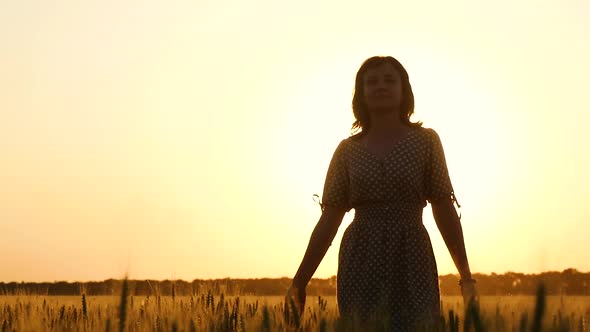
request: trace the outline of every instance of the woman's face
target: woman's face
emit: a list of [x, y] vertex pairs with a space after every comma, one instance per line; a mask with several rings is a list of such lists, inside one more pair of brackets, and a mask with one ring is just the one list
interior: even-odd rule
[[402, 98], [402, 84], [400, 75], [393, 65], [385, 63], [374, 67], [368, 68], [363, 77], [363, 90], [366, 104], [369, 111], [388, 111], [397, 110], [401, 104]]

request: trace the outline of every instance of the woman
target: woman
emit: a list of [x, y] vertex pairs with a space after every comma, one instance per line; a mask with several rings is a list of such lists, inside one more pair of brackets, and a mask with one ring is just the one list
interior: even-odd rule
[[420, 122], [414, 123], [410, 121], [414, 106], [414, 100], [407, 72], [394, 57], [371, 57], [364, 62], [357, 73], [352, 107], [355, 118], [353, 129], [360, 129], [359, 133], [341, 141], [334, 153], [326, 177], [322, 200], [322, 214], [312, 234], [306, 253], [285, 299], [293, 297], [301, 314], [305, 303], [305, 288], [329, 247], [346, 212], [355, 208], [355, 218], [343, 235], [339, 255], [337, 279], [337, 300], [341, 317], [351, 319], [362, 326], [375, 322], [380, 322], [398, 330], [413, 330], [420, 327], [434, 327], [440, 318], [440, 300], [437, 268], [429, 236], [422, 223], [422, 210], [430, 201], [435, 220], [461, 277], [461, 289], [466, 303], [475, 297], [475, 289], [466, 254], [461, 224], [453, 204], [455, 199], [440, 139], [435, 130], [423, 128]]

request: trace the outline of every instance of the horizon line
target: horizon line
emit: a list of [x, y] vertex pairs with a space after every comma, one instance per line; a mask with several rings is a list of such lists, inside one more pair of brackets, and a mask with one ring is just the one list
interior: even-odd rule
[[[64, 280], [42, 281], [23, 281], [25, 280], [17, 281], [14, 280], [10, 281], [0, 281], [0, 283], [8, 284], [13, 283], [56, 283], [60, 282], [73, 283], [83, 283], [102, 282], [110, 280], [114, 280], [118, 281], [127, 279], [129, 281], [147, 281], [145, 280], [154, 281], [172, 281], [176, 282], [181, 281], [185, 282], [204, 281], [229, 280], [248, 280], [271, 279], [292, 279], [292, 277], [280, 276], [282, 277], [238, 277], [202, 278], [195, 278], [191, 280], [179, 279], [172, 279], [134, 278], [130, 279], [125, 277], [117, 278], [112, 277], [100, 280], [87, 280], [83, 281], [75, 280]], [[590, 271], [581, 271], [575, 268], [567, 268], [561, 271], [555, 270], [551, 270], [535, 273], [527, 273], [508, 270], [502, 273], [494, 272], [486, 273], [476, 272], [472, 272], [472, 275], [487, 275], [491, 276], [492, 274], [499, 275], [511, 274], [538, 275], [549, 273], [563, 273], [567, 271], [574, 271], [583, 274], [590, 273]], [[329, 277], [312, 277], [311, 280], [326, 280], [336, 278], [338, 275], [333, 275]], [[445, 274], [439, 274], [438, 277], [455, 276], [459, 276], [459, 273], [449, 273]]]

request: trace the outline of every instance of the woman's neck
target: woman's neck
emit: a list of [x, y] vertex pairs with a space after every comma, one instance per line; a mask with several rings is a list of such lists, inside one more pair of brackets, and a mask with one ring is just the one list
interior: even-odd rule
[[385, 136], [390, 135], [393, 133], [397, 133], [403, 130], [408, 126], [402, 122], [399, 116], [399, 111], [392, 111], [390, 112], [370, 112], [370, 123], [371, 123], [369, 131], [372, 136]]

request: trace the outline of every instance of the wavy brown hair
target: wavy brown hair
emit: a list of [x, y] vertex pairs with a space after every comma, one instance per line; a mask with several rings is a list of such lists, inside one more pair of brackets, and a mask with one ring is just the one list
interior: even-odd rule
[[351, 130], [356, 131], [360, 130], [364, 134], [370, 127], [370, 121], [369, 112], [365, 104], [365, 98], [363, 88], [363, 77], [367, 69], [379, 66], [383, 64], [390, 64], [399, 72], [402, 83], [402, 100], [400, 108], [400, 118], [403, 123], [413, 127], [421, 127], [423, 122], [411, 122], [410, 118], [414, 111], [414, 98], [407, 71], [398, 60], [390, 56], [374, 56], [364, 61], [356, 74], [354, 93], [352, 104], [353, 113], [356, 120], [353, 124]]

